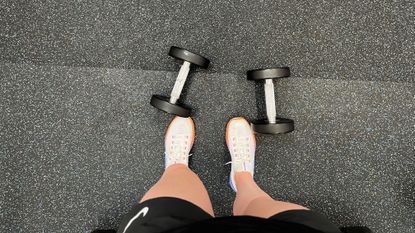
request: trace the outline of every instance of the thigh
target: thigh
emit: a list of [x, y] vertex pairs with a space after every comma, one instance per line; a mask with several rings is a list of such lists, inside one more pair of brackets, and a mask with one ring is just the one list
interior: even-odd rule
[[294, 210], [308, 210], [307, 208], [297, 204], [286, 202], [281, 201], [277, 201], [268, 196], [267, 197], [263, 197], [255, 199], [248, 204], [246, 208], [243, 212], [243, 216], [244, 215], [259, 217], [264, 218], [268, 218], [272, 216], [285, 211]]
[[313, 211], [309, 210], [290, 210], [282, 212], [270, 217], [269, 219], [281, 221], [298, 224], [306, 226], [325, 233], [341, 233], [340, 229], [323, 215]]
[[160, 198], [151, 199], [135, 205], [132, 209], [123, 219], [117, 232], [120, 233], [134, 233], [138, 232], [143, 233], [156, 233], [187, 225], [195, 222], [212, 218], [212, 216], [199, 207], [187, 201], [181, 199], [168, 197], [162, 197]]
[[186, 166], [179, 164], [173, 165], [166, 169], [162, 176], [159, 180], [144, 196], [141, 201], [142, 202], [151, 199], [162, 197], [171, 197], [180, 199], [185, 200], [194, 204], [198, 206], [210, 214], [214, 215], [212, 204], [209, 197], [208, 193], [204, 185], [198, 176]]
[[324, 216], [316, 212], [310, 210], [300, 205], [292, 203], [279, 201], [274, 200], [268, 197], [260, 198], [254, 200], [249, 204], [244, 213], [246, 215], [277, 220], [287, 222], [303, 225], [325, 233], [341, 233], [338, 227], [332, 223]]

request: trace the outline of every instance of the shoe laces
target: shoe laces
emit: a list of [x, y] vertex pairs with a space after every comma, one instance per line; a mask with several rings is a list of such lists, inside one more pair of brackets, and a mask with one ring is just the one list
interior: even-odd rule
[[250, 161], [250, 156], [251, 152], [249, 136], [234, 136], [233, 138], [232, 136], [230, 142], [232, 146], [231, 145], [232, 163], [242, 162], [246, 162]]
[[167, 155], [170, 162], [175, 161], [186, 161], [189, 156], [188, 152], [189, 150], [188, 145], [189, 147], [189, 140], [191, 140], [190, 136], [186, 135], [179, 134], [177, 135], [172, 135], [171, 142], [169, 146], [169, 154]]

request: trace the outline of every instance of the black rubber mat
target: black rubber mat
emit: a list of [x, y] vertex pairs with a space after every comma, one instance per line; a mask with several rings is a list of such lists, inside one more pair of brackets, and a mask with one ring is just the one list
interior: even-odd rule
[[[96, 68], [44, 66], [3, 63], [0, 67], [0, 153], [2, 173], [0, 207], [2, 211], [0, 232], [87, 232], [97, 228], [117, 227], [121, 217], [159, 177], [163, 168], [163, 133], [171, 118], [151, 107], [149, 101], [152, 94], [167, 94], [173, 85], [175, 73], [169, 72]], [[257, 166], [255, 180], [276, 199], [300, 203], [325, 214], [339, 225], [365, 225], [380, 233], [409, 233], [415, 230], [414, 176], [415, 168], [414, 102], [415, 86], [411, 83], [301, 79], [295, 71], [291, 77], [276, 83], [277, 107], [280, 116], [295, 119], [297, 129], [290, 134], [274, 137], [258, 136]], [[257, 107], [262, 108], [261, 88], [241, 75], [199, 72], [190, 79], [184, 101], [194, 107], [197, 136], [193, 152], [191, 167], [199, 174], [209, 190], [217, 216], [230, 214], [234, 195], [228, 184], [229, 166], [224, 165], [229, 159], [224, 140], [224, 128], [229, 117], [242, 115], [252, 120], [258, 116]]]
[[38, 64], [97, 67], [111, 67], [154, 70], [170, 70], [175, 66], [167, 54], [169, 47], [175, 45], [184, 47], [207, 56], [212, 62], [212, 71], [240, 74], [249, 69], [280, 65], [290, 66], [302, 78], [319, 78], [332, 79], [394, 81], [402, 82], [415, 81], [415, 30], [414, 19], [415, 9], [413, 1], [386, 1], [374, 0], [352, 1], [315, 1], [267, 0], [254, 2], [247, 0], [238, 1], [216, 0], [127, 0], [119, 1], [103, 0], [81, 1], [32, 1], [10, 0], [0, 2], [0, 60], [11, 62], [32, 62]]

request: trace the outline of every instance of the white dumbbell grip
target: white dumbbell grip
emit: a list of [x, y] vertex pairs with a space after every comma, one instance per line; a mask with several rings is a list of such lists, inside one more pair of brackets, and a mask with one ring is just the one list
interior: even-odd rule
[[184, 85], [188, 75], [190, 68], [191, 63], [186, 61], [184, 61], [182, 66], [181, 67], [174, 86], [170, 96], [170, 100], [169, 102], [175, 105], [180, 96]]
[[266, 79], [264, 86], [265, 96], [266, 108], [267, 116], [269, 123], [275, 123], [276, 121], [276, 109], [275, 100], [274, 87], [273, 80], [271, 79]]

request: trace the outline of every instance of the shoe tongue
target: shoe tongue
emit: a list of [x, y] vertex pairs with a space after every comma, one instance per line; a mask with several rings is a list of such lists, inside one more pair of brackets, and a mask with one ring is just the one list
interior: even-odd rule
[[234, 172], [246, 171], [244, 170], [246, 170], [244, 166], [244, 162], [240, 161], [236, 161], [232, 163], [233, 168]]

